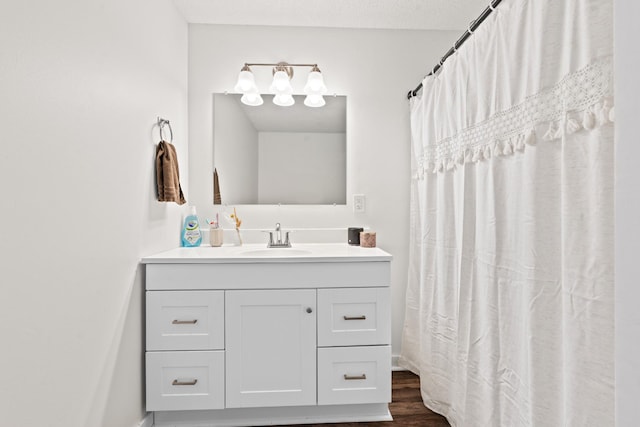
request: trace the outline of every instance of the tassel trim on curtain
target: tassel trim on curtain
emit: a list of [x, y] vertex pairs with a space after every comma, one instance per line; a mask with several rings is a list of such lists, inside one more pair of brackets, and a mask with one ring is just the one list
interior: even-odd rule
[[[607, 57], [567, 76], [553, 87], [529, 97], [522, 103], [498, 114], [483, 122], [465, 129], [458, 134], [444, 139], [424, 148], [424, 155], [418, 159], [418, 166], [413, 176], [419, 180], [424, 178], [424, 173], [440, 173], [452, 171], [466, 163], [475, 163], [495, 157], [508, 156], [524, 151], [527, 145], [533, 146], [540, 140], [535, 130], [537, 126], [547, 126], [547, 131], [540, 137], [545, 141], [559, 140], [564, 134], [571, 134], [581, 131], [590, 131], [613, 122], [615, 118], [613, 99], [613, 64], [612, 57]], [[509, 133], [501, 133], [501, 129], [509, 129]], [[411, 102], [421, 102], [414, 97]]]

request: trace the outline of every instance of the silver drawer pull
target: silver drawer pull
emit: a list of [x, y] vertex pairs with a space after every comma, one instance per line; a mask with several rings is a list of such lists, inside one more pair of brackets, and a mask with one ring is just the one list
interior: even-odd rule
[[174, 319], [172, 322], [172, 324], [180, 325], [181, 324], [195, 324], [199, 321], [197, 319], [191, 320], [180, 320]]
[[366, 316], [364, 315], [360, 315], [362, 316], [343, 316], [344, 320], [366, 320]]
[[344, 380], [366, 380], [366, 374], [364, 374], [357, 376], [353, 376], [345, 374], [344, 375]]
[[191, 386], [196, 384], [198, 380], [196, 379], [191, 380], [193, 381], [180, 381], [176, 379], [174, 379], [172, 383], [173, 386]]

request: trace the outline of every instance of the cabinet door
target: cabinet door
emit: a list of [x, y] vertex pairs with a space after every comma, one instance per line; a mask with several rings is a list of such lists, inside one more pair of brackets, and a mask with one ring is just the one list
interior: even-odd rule
[[242, 290], [238, 291], [226, 291], [225, 304], [226, 364], [226, 408], [312, 405], [316, 405], [316, 290]]

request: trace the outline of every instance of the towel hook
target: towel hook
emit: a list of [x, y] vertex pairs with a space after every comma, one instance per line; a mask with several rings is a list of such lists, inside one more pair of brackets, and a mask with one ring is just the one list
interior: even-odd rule
[[163, 130], [165, 125], [167, 125], [169, 129], [170, 133], [170, 141], [172, 144], [173, 140], [173, 133], [171, 125], [169, 120], [164, 119], [160, 117], [157, 118], [157, 123], [159, 127], [160, 137], [161, 140], [164, 141]]

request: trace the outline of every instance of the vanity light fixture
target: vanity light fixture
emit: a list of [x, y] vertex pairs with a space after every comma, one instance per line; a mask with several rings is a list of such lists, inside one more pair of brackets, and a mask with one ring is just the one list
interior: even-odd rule
[[245, 105], [256, 106], [261, 105], [263, 101], [256, 84], [253, 73], [250, 68], [252, 66], [267, 66], [272, 67], [273, 80], [269, 91], [274, 95], [273, 99], [273, 103], [279, 106], [289, 106], [295, 104], [291, 82], [294, 72], [293, 67], [311, 67], [307, 82], [304, 88], [304, 93], [307, 95], [304, 102], [305, 105], [311, 107], [321, 107], [325, 105], [323, 96], [327, 91], [321, 71], [316, 64], [289, 64], [285, 62], [277, 63], [245, 63], [241, 70], [235, 87], [235, 91], [243, 94], [241, 100]]

